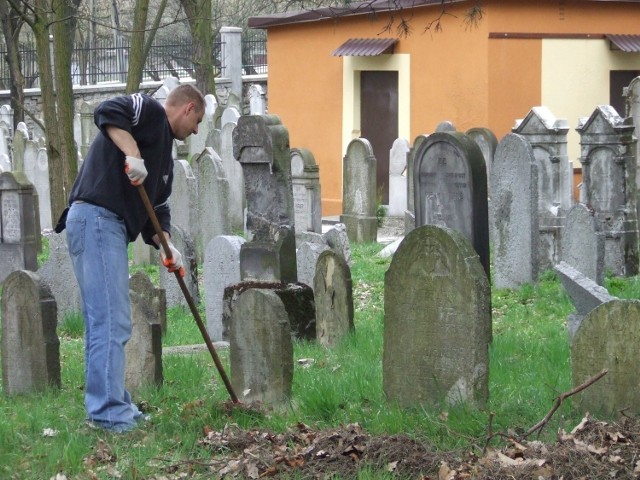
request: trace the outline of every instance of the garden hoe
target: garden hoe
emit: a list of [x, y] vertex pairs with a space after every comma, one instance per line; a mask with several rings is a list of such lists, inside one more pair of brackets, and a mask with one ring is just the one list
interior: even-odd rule
[[[194, 301], [188, 290], [184, 280], [177, 269], [174, 273], [200, 331], [219, 373], [234, 404], [240, 403], [226, 374], [212, 342], [200, 316]], [[138, 185], [137, 188], [153, 225], [155, 232], [159, 238], [167, 259], [171, 259], [172, 255], [166, 239], [156, 216], [152, 205], [143, 185]]]

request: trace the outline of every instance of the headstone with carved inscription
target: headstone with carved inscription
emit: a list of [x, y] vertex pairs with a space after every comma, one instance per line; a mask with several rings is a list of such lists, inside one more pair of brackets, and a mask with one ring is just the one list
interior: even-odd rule
[[471, 243], [478, 254], [488, 277], [490, 272], [489, 259], [489, 241], [487, 179], [483, 155], [476, 143], [464, 134], [457, 132], [449, 133], [434, 133], [423, 142], [416, 153], [414, 164], [415, 211], [416, 227], [424, 225], [433, 225], [455, 229], [463, 234]]
[[40, 230], [38, 208], [38, 199], [33, 187], [23, 172], [2, 172], [0, 176], [0, 283], [2, 283], [10, 273], [16, 270], [28, 270], [35, 271], [37, 267], [37, 255], [40, 248]]
[[311, 232], [322, 233], [321, 202], [321, 193], [319, 177], [319, 168], [311, 151], [300, 148], [291, 149], [291, 167], [294, 207], [295, 227], [298, 234], [302, 232]]

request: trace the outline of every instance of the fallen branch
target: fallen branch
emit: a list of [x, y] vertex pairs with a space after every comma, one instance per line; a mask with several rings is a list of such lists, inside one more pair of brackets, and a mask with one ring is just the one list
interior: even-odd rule
[[556, 400], [552, 408], [545, 416], [542, 420], [532, 427], [519, 438], [524, 439], [526, 438], [538, 430], [538, 436], [555, 412], [561, 406], [565, 399], [584, 390], [599, 380], [608, 373], [608, 369], [603, 369], [601, 372], [580, 385], [567, 392], [561, 394]]

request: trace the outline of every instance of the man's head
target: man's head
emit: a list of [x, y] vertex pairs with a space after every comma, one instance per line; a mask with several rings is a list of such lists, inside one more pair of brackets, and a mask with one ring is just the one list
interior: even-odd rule
[[164, 106], [174, 137], [180, 140], [185, 140], [189, 135], [197, 133], [199, 124], [203, 118], [205, 107], [204, 95], [193, 85], [185, 84], [178, 86], [170, 91], [165, 102]]

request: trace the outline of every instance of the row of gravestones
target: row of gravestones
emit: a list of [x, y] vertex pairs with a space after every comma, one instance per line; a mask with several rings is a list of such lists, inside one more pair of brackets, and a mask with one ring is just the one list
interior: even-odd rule
[[[487, 271], [481, 255], [475, 252], [465, 233], [436, 226], [424, 226], [410, 233], [400, 245], [385, 279], [385, 350], [383, 355], [384, 389], [388, 397], [407, 404], [445, 400], [449, 402], [468, 401], [483, 403], [488, 395], [488, 345], [491, 339], [490, 296]], [[275, 117], [244, 117], [234, 142], [234, 152], [244, 169], [247, 191], [247, 224], [251, 239], [240, 246], [240, 282], [226, 289], [224, 295], [231, 349], [231, 370], [235, 388], [249, 400], [261, 399], [270, 403], [279, 403], [289, 398], [292, 367], [291, 335], [308, 336], [311, 322], [309, 288], [303, 284], [295, 285], [296, 273], [292, 268], [296, 261], [295, 241], [292, 230], [293, 198], [290, 179], [286, 173], [290, 170], [287, 132]], [[334, 310], [336, 292], [348, 289], [328, 273], [337, 271], [333, 263], [327, 267], [323, 283], [315, 286], [316, 293], [329, 292], [328, 303]], [[413, 382], [406, 382], [407, 375]]]
[[[494, 280], [497, 287], [512, 287], [537, 281], [538, 273], [551, 268], [561, 260], [570, 262], [601, 283], [606, 269], [617, 275], [635, 275], [638, 271], [638, 246], [636, 165], [634, 127], [629, 118], [623, 121], [610, 106], [600, 106], [587, 118], [581, 120], [577, 129], [581, 136], [583, 181], [581, 187], [582, 203], [574, 204], [572, 198], [572, 168], [567, 156], [567, 127], [566, 120], [556, 119], [546, 107], [535, 107], [498, 143], [492, 133], [484, 129], [474, 129], [466, 134], [456, 132], [450, 122], [442, 123], [434, 134], [417, 136], [412, 149], [403, 142], [396, 141], [391, 151], [391, 174], [407, 170], [407, 176], [402, 178], [407, 192], [406, 231], [422, 225], [446, 226], [462, 232], [472, 243], [489, 273], [489, 240], [492, 239], [494, 251]], [[361, 138], [350, 142], [344, 161], [343, 220], [352, 241], [376, 241], [376, 161], [369, 141]]]

